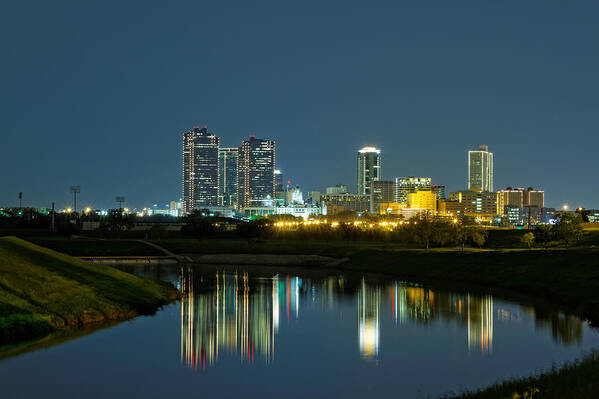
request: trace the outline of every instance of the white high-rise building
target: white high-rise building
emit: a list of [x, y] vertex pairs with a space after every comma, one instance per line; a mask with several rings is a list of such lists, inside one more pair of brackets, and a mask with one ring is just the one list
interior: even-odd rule
[[358, 151], [358, 166], [357, 170], [358, 174], [357, 178], [358, 194], [363, 195], [370, 195], [372, 186], [371, 182], [380, 180], [381, 174], [381, 159], [380, 150], [374, 147], [364, 147]]
[[479, 151], [468, 151], [468, 186], [469, 190], [477, 191], [492, 192], [493, 190], [493, 153], [489, 152], [487, 145], [481, 145]]

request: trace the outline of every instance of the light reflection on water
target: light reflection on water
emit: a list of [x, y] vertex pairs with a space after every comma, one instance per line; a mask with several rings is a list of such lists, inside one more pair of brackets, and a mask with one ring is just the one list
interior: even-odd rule
[[[504, 322], [518, 323], [522, 317], [520, 311], [507, 310], [501, 307], [495, 310], [493, 296], [449, 293], [394, 280], [387, 282], [368, 282], [364, 277], [348, 283], [341, 275], [316, 279], [276, 273], [269, 277], [251, 278], [247, 272], [203, 272], [192, 267], [183, 267], [178, 282], [183, 294], [181, 302], [181, 361], [190, 368], [203, 370], [216, 364], [220, 355], [229, 354], [238, 357], [241, 363], [254, 363], [259, 357], [267, 365], [275, 358], [276, 338], [281, 320], [288, 325], [290, 320], [300, 318], [302, 305], [311, 310], [335, 310], [339, 302], [349, 300], [355, 303], [357, 349], [364, 360], [376, 362], [380, 353], [382, 307], [389, 307], [394, 329], [405, 325], [454, 322], [465, 329], [464, 351], [488, 356], [493, 354], [494, 318]], [[522, 311], [534, 315], [537, 329], [550, 329], [555, 342], [562, 344], [580, 343], [582, 339], [583, 323], [579, 318], [558, 313], [545, 314], [522, 306]]]
[[382, 276], [280, 268], [222, 267], [202, 265], [165, 266], [137, 265], [123, 267], [126, 271], [171, 282], [183, 291], [181, 301], [163, 308], [154, 315], [136, 318], [54, 346], [3, 359], [0, 363], [0, 379], [3, 397], [74, 397], [97, 398], [133, 397], [153, 398], [174, 397], [239, 397], [240, 391], [246, 397], [278, 397], [295, 398], [339, 396], [345, 398], [382, 397], [434, 397], [452, 390], [481, 387], [503, 378], [527, 375], [541, 368], [550, 368], [554, 363], [576, 359], [586, 351], [599, 346], [599, 334], [575, 316], [558, 312], [545, 303], [528, 306], [485, 295], [434, 289], [399, 281]]

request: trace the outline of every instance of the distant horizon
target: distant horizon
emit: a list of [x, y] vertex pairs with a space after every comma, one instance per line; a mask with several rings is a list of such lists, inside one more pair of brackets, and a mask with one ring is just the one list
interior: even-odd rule
[[[448, 185], [442, 182], [436, 182], [432, 176], [426, 176], [422, 174], [411, 175], [399, 174], [395, 174], [390, 177], [386, 177], [379, 179], [390, 181], [398, 177], [430, 177], [434, 186], [445, 186], [447, 196], [451, 193], [468, 190], [467, 183], [465, 187], [456, 189], [449, 189]], [[291, 184], [294, 188], [298, 184], [303, 194], [305, 194], [311, 191], [318, 191], [325, 193], [327, 187], [333, 187], [338, 184], [347, 185], [349, 193], [356, 193], [356, 181], [352, 184], [348, 184], [344, 182], [333, 182], [321, 188], [305, 188], [305, 186], [300, 185], [291, 180]], [[171, 201], [181, 201], [181, 196], [159, 201], [147, 201], [142, 205], [127, 205], [128, 208], [135, 209], [140, 209], [163, 205], [168, 206]], [[544, 191], [547, 196], [547, 190], [543, 188], [528, 184], [523, 186], [519, 185], [510, 185], [503, 187], [494, 187], [494, 192], [511, 188], [525, 188], [533, 187], [535, 190]], [[365, 145], [356, 149], [354, 156], [358, 154], [359, 150], [367, 147], [371, 147], [380, 150], [382, 170], [384, 176], [384, 149], [380, 146], [372, 144], [373, 145]], [[58, 205], [60, 201], [54, 201], [56, 209], [64, 209], [69, 208], [72, 204], [72, 194], [65, 194], [69, 200], [64, 200], [61, 206]], [[550, 208], [561, 209], [566, 204], [570, 210], [580, 207], [565, 203], [560, 204], [556, 206], [551, 206], [546, 202], [545, 207]], [[119, 207], [113, 205], [103, 206], [94, 206], [89, 204], [77, 208], [81, 209], [90, 205], [93, 209], [114, 209]], [[195, 125], [190, 129], [199, 128], [207, 128], [207, 131], [222, 139], [222, 137], [204, 124], [205, 125]], [[52, 206], [36, 205], [29, 206], [23, 203], [23, 208], [49, 208]], [[285, 181], [289, 180], [284, 170], [275, 165], [275, 168], [281, 172]], [[266, 137], [259, 137], [254, 134], [249, 134], [248, 137], [256, 136], [256, 138], [276, 141], [278, 140]], [[18, 193], [15, 193], [17, 205], [0, 205], [5, 208], [18, 206]], [[483, 145], [487, 146], [489, 152], [496, 156], [491, 147], [485, 144], [480, 144], [475, 148], [478, 148]], [[220, 148], [230, 148], [239, 146], [221, 145]], [[78, 196], [78, 204], [83, 204], [81, 201], [81, 193]], [[466, 170], [465, 179], [467, 182], [467, 164], [464, 170]], [[476, 149], [467, 149], [466, 153]], [[240, 144], [245, 139], [241, 138]], [[125, 204], [129, 203], [126, 199]], [[586, 209], [596, 209], [594, 208], [585, 208]], [[25, 193], [23, 193], [24, 198], [25, 200]], [[493, 174], [496, 174], [494, 169]]]

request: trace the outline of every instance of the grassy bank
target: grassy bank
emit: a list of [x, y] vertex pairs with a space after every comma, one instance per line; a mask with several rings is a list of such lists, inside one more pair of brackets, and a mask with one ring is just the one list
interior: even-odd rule
[[95, 265], [13, 237], [1, 237], [0, 242], [0, 346], [5, 346], [16, 342], [38, 338], [58, 329], [73, 327], [110, 320], [124, 319], [140, 314], [153, 312], [160, 306], [169, 302], [176, 298], [176, 290], [168, 284], [142, 278], [105, 266]]
[[558, 399], [569, 398], [597, 398], [599, 394], [599, 353], [593, 353], [580, 360], [566, 364], [561, 367], [545, 371], [533, 376], [504, 381], [489, 387], [476, 391], [467, 392], [456, 396], [450, 396], [455, 399], [486, 399], [503, 398], [510, 399], [514, 398], [514, 394], [519, 394], [518, 399], [524, 399], [526, 393], [533, 393], [532, 399], [554, 398]]

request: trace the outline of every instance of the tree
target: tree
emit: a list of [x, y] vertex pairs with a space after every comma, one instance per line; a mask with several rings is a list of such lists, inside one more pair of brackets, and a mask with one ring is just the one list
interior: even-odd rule
[[534, 242], [535, 238], [534, 234], [532, 232], [528, 232], [521, 236], [520, 240], [524, 245], [525, 243], [530, 250]]
[[546, 247], [548, 243], [553, 240], [554, 232], [552, 226], [544, 224], [545, 225], [538, 225], [534, 231], [535, 242], [542, 244]]
[[184, 217], [185, 225], [182, 232], [190, 234], [200, 239], [206, 237], [213, 236], [216, 230], [211, 217], [204, 216], [208, 214], [205, 210], [195, 210]]
[[467, 242], [475, 243], [480, 249], [485, 244], [488, 234], [486, 230], [482, 228], [473, 226], [465, 226], [462, 222], [456, 224], [454, 230], [454, 234], [455, 240], [461, 247], [462, 252], [464, 252], [464, 247]]
[[433, 222], [433, 236], [432, 240], [437, 244], [441, 246], [446, 246], [446, 245], [456, 241], [454, 232], [454, 228], [453, 223], [437, 218]]
[[485, 243], [488, 236], [488, 234], [486, 230], [481, 228], [474, 227], [469, 229], [470, 238], [474, 244], [475, 244], [481, 248]]
[[582, 221], [581, 214], [564, 212], [559, 218], [559, 221], [554, 227], [555, 234], [557, 238], [563, 240], [565, 244], [566, 248], [571, 244], [581, 239], [583, 233], [583, 229], [581, 225]]
[[411, 223], [414, 223], [413, 232], [414, 237], [415, 241], [425, 246], [426, 249], [429, 249], [431, 240], [433, 237], [434, 232], [433, 219], [426, 213], [424, 213], [419, 216], [416, 216], [410, 219]]
[[122, 209], [110, 209], [107, 218], [103, 223], [102, 227], [106, 228], [111, 231], [118, 231], [129, 230], [133, 228], [135, 224], [135, 215], [127, 213]]
[[241, 236], [245, 238], [249, 241], [253, 238], [257, 238], [263, 235], [268, 235], [271, 230], [269, 229], [268, 222], [264, 219], [259, 219], [247, 222], [238, 224], [237, 229], [237, 233]]
[[453, 235], [454, 233], [454, 240], [460, 245], [462, 254], [464, 251], [465, 244], [468, 240], [469, 234], [468, 228], [466, 227], [461, 223], [454, 225]]

